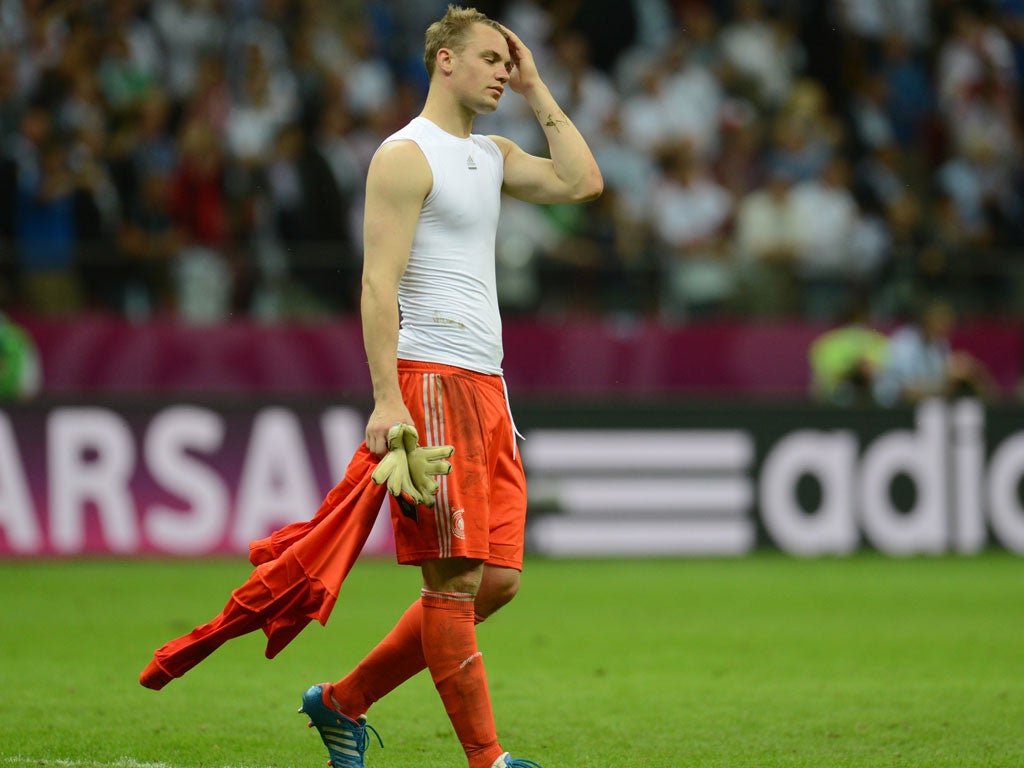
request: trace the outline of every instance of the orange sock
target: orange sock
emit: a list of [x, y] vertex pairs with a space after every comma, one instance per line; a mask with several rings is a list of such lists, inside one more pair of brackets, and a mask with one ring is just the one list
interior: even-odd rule
[[422, 610], [421, 602], [417, 599], [407, 610], [389, 633], [347, 676], [333, 685], [331, 693], [338, 709], [352, 719], [366, 713], [372, 704], [426, 667], [421, 638]]
[[469, 760], [469, 768], [489, 768], [502, 753], [498, 743], [482, 657], [478, 650], [475, 632], [473, 595], [461, 593], [445, 593], [422, 590], [422, 641], [424, 657], [453, 726]]
[[[336, 708], [352, 719], [367, 713], [372, 705], [403, 683], [426, 668], [422, 645], [422, 604], [417, 598], [389, 633], [346, 677], [326, 687], [325, 694], [325, 704]], [[486, 616], [476, 612], [473, 621], [477, 624], [485, 620]]]

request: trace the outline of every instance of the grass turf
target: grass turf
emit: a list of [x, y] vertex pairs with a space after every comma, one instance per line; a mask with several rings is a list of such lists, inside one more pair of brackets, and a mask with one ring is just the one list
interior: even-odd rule
[[[798, 560], [770, 554], [729, 560], [529, 561], [519, 598], [479, 628], [502, 742], [514, 755], [535, 759], [547, 768], [681, 766], [785, 768], [924, 766], [959, 768], [1024, 766], [1024, 562], [994, 552], [980, 557], [896, 560], [867, 555], [844, 559]], [[390, 626], [418, 589], [417, 573], [388, 562], [364, 561], [356, 566], [326, 629], [313, 624], [273, 661], [264, 660], [262, 633], [237, 638], [160, 693], [142, 689], [136, 679], [155, 647], [211, 618], [250, 571], [244, 562], [227, 561], [0, 562], [0, 767], [229, 766], [324, 766], [327, 752], [296, 710], [307, 684], [341, 676]], [[382, 733], [385, 749], [370, 746], [370, 768], [462, 766], [464, 759], [427, 675], [421, 674], [373, 708], [371, 721]]]

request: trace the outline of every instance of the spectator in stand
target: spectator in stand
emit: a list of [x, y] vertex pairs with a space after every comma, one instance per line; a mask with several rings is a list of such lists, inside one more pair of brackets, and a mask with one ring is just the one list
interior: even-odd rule
[[661, 96], [661, 105], [666, 127], [666, 142], [670, 145], [683, 141], [689, 143], [702, 160], [709, 161], [718, 153], [718, 129], [724, 94], [718, 80], [711, 69], [695, 57], [693, 47], [680, 35], [668, 52], [668, 60], [659, 62], [658, 66], [667, 66], [667, 76]]
[[721, 59], [727, 72], [724, 76], [727, 81], [735, 83], [736, 89], [754, 103], [767, 110], [778, 107], [789, 93], [797, 71], [802, 63], [804, 55], [792, 24], [782, 15], [771, 15], [762, 0], [739, 0], [735, 4], [735, 17], [722, 28], [720, 36]]
[[355, 200], [361, 198], [366, 170], [365, 152], [361, 152], [355, 141], [354, 118], [344, 99], [334, 98], [325, 103], [318, 115], [313, 143], [328, 164], [340, 193], [348, 202], [348, 209], [342, 214], [346, 240], [353, 241], [355, 232], [361, 228], [353, 225], [350, 221]]
[[617, 188], [607, 188], [597, 201], [585, 207], [585, 223], [578, 240], [570, 245], [590, 254], [591, 281], [594, 286], [591, 305], [580, 304], [580, 308], [592, 315], [635, 316], [649, 316], [658, 307], [658, 283], [648, 222], [638, 220], [631, 204], [622, 198]]
[[360, 117], [388, 110], [395, 98], [396, 79], [381, 52], [372, 26], [364, 19], [356, 19], [343, 26], [343, 42], [347, 56], [344, 74], [344, 94], [354, 115]]
[[[17, 118], [17, 131], [6, 139], [0, 157], [0, 242], [8, 256], [8, 279], [4, 287], [19, 284], [17, 259], [11, 256], [16, 232], [15, 227], [18, 209], [19, 186], [37, 178], [39, 173], [40, 153], [42, 146], [51, 140], [53, 133], [53, 125], [49, 105], [40, 99], [25, 104]], [[11, 303], [17, 303], [18, 296], [7, 297]]]
[[588, 41], [579, 32], [571, 31], [558, 35], [553, 42], [554, 59], [551, 65], [550, 87], [554, 96], [574, 117], [574, 122], [582, 134], [588, 136], [595, 135], [603, 124], [618, 110], [618, 96], [609, 76], [592, 65]]
[[152, 82], [159, 82], [164, 75], [166, 63], [166, 54], [161, 48], [159, 38], [151, 22], [149, 10], [149, 0], [107, 0], [107, 2], [99, 4], [98, 13], [93, 18], [92, 25], [98, 30], [116, 30], [127, 45], [128, 54], [134, 70], [143, 73]]
[[[179, 162], [179, 148], [177, 138], [172, 133], [172, 106], [165, 93], [155, 90], [140, 99], [134, 109], [110, 125], [103, 161], [107, 167], [118, 197], [121, 210], [125, 213], [139, 197], [143, 178], [152, 174], [167, 176], [173, 173]], [[117, 230], [123, 222], [123, 213], [122, 220], [115, 223], [112, 229]]]
[[146, 63], [133, 56], [130, 37], [130, 30], [122, 26], [110, 30], [107, 34], [102, 57], [97, 71], [101, 92], [109, 110], [114, 117], [122, 117], [130, 114], [144, 96], [157, 86], [155, 74]]
[[884, 405], [912, 404], [931, 397], [948, 398], [962, 396], [989, 397], [993, 392], [990, 376], [983, 365], [968, 353], [952, 350], [950, 337], [956, 323], [956, 315], [951, 305], [945, 301], [932, 299], [922, 305], [910, 322], [898, 328], [890, 337], [890, 350], [887, 362], [876, 377], [875, 392], [878, 402]]
[[171, 271], [185, 244], [184, 233], [172, 218], [170, 202], [171, 188], [169, 175], [157, 167], [149, 167], [140, 179], [138, 195], [127, 207], [123, 223], [118, 236], [118, 246], [125, 260], [125, 273], [122, 277], [120, 302], [126, 315], [133, 319], [141, 319], [175, 309], [174, 290]]
[[885, 106], [895, 142], [906, 152], [929, 161], [936, 151], [939, 131], [935, 119], [936, 101], [937, 97], [924, 55], [915, 51], [904, 37], [891, 34], [885, 41], [878, 70], [881, 81], [886, 84]]
[[305, 19], [293, 32], [289, 41], [290, 69], [296, 85], [297, 97], [296, 115], [307, 116], [315, 113], [328, 100], [336, 97], [343, 87], [343, 79], [337, 73], [332, 71], [326, 62], [327, 56], [322, 56], [317, 49], [320, 30], [313, 26], [311, 21]]
[[832, 158], [819, 177], [798, 183], [790, 193], [798, 259], [798, 279], [804, 316], [813, 319], [835, 319], [836, 309], [850, 299], [850, 291], [865, 278], [864, 265], [856, 263], [852, 246], [859, 218], [859, 207], [850, 189], [847, 163], [843, 158]]
[[172, 172], [178, 161], [178, 146], [171, 132], [172, 120], [172, 105], [166, 95], [157, 91], [146, 95], [140, 102], [136, 114], [132, 158], [134, 173], [139, 174], [153, 172], [166, 175]]
[[957, 208], [956, 218], [963, 224], [966, 235], [978, 246], [990, 246], [994, 244], [995, 232], [986, 210], [986, 192], [981, 169], [987, 161], [983, 145], [971, 148], [964, 154], [951, 156], [935, 171], [935, 180], [941, 195], [950, 199]]
[[295, 283], [305, 293], [305, 303], [312, 303], [321, 312], [337, 312], [352, 308], [356, 278], [355, 265], [351, 259], [351, 246], [346, 242], [348, 234], [345, 217], [346, 201], [325, 158], [314, 145], [307, 141], [305, 132], [299, 124], [288, 124], [279, 131], [266, 174], [269, 205], [275, 234], [285, 246], [290, 262], [289, 271]]
[[84, 128], [106, 131], [107, 115], [104, 103], [99, 90], [99, 84], [95, 73], [92, 68], [92, 62], [81, 63], [75, 62], [75, 66], [83, 67], [67, 75], [65, 92], [55, 110], [55, 123], [60, 130], [70, 135]]
[[226, 35], [225, 20], [212, 0], [156, 0], [152, 4], [153, 25], [165, 52], [165, 82], [170, 95], [176, 101], [186, 101], [200, 89], [202, 63], [221, 51]]
[[958, 3], [953, 6], [950, 33], [939, 46], [936, 67], [936, 83], [942, 111], [949, 125], [954, 126], [964, 102], [968, 101], [986, 79], [991, 79], [995, 88], [1014, 103], [1018, 101], [1016, 61], [1012, 44], [1006, 34], [972, 4]]
[[1024, 147], [1021, 143], [1021, 128], [1016, 110], [1018, 102], [1000, 89], [994, 78], [985, 76], [970, 97], [961, 102], [958, 116], [950, 130], [955, 152], [971, 164], [981, 185], [982, 205], [987, 219], [999, 240], [1009, 242], [1018, 230], [1024, 207], [1024, 198], [1018, 186], [1020, 162], [1024, 155]]
[[771, 145], [768, 149], [768, 160], [772, 165], [785, 167], [798, 182], [819, 178], [846, 139], [841, 122], [829, 111], [827, 95], [820, 84], [805, 79], [797, 82], [779, 111], [773, 116]]
[[121, 281], [121, 265], [117, 262], [115, 244], [116, 233], [123, 216], [121, 204], [107, 160], [108, 137], [104, 124], [90, 122], [79, 127], [72, 136], [68, 154], [68, 164], [71, 175], [76, 239], [76, 258], [87, 305], [122, 309], [116, 293]]
[[234, 272], [228, 260], [229, 211], [225, 191], [225, 163], [218, 138], [210, 125], [194, 119], [183, 126], [179, 140], [180, 154], [179, 163], [171, 179], [170, 208], [174, 226], [182, 232], [183, 247], [175, 259], [172, 269], [174, 274], [176, 307], [183, 319], [193, 322], [210, 322], [225, 319], [231, 307], [235, 281]]
[[594, 132], [590, 144], [605, 181], [606, 193], [611, 189], [615, 195], [615, 207], [619, 212], [618, 223], [626, 229], [622, 234], [627, 251], [621, 255], [628, 261], [634, 262], [647, 237], [646, 233], [649, 229], [651, 192], [657, 177], [657, 170], [653, 157], [630, 144], [623, 131], [621, 113], [617, 110], [610, 113], [602, 126]]
[[637, 87], [626, 95], [619, 114], [624, 134], [631, 145], [640, 152], [652, 157], [667, 140], [666, 120], [663, 112], [664, 90], [666, 86], [666, 74], [662, 68], [648, 64], [638, 76]]
[[854, 83], [852, 93], [847, 105], [846, 116], [850, 125], [850, 137], [855, 144], [857, 153], [870, 152], [881, 146], [891, 146], [895, 144], [896, 132], [888, 111], [889, 91], [888, 83], [878, 74], [866, 71]]
[[742, 198], [765, 183], [770, 172], [765, 149], [766, 126], [758, 111], [749, 102], [731, 98], [723, 107], [720, 124], [720, 141], [721, 149], [713, 165], [714, 176], [721, 182], [737, 200]]
[[665, 319], [676, 320], [721, 316], [730, 310], [736, 287], [735, 266], [728, 247], [728, 229], [732, 222], [734, 202], [730, 194], [711, 177], [693, 146], [683, 140], [665, 153], [662, 162], [662, 172], [652, 197], [651, 216], [653, 229], [662, 246], [663, 289], [661, 311]]
[[243, 170], [249, 185], [258, 183], [261, 170], [269, 157], [278, 129], [296, 117], [298, 104], [295, 97], [294, 78], [283, 68], [276, 71], [272, 69], [261, 46], [253, 44], [243, 49], [246, 60], [238, 96], [232, 100], [225, 126], [226, 148], [232, 162]]
[[37, 97], [44, 87], [47, 74], [55, 70], [59, 63], [67, 28], [66, 19], [66, 9], [55, 3], [50, 3], [32, 7], [24, 7], [20, 10], [23, 15], [21, 21], [15, 20], [13, 26], [21, 28], [14, 30], [12, 36], [19, 48], [18, 65], [18, 82], [26, 94]]
[[[276, 83], [280, 82], [279, 76], [287, 77], [289, 73], [289, 54], [286, 36], [292, 27], [290, 22], [291, 0], [258, 0], [254, 2], [234, 2], [230, 4], [226, 42], [223, 50], [229, 85], [236, 96], [242, 93], [245, 76], [256, 57], [266, 71], [269, 82]], [[253, 53], [252, 48], [257, 48], [259, 53]]]
[[740, 200], [737, 211], [735, 233], [735, 242], [741, 279], [742, 297], [741, 305], [753, 316], [796, 316], [800, 308], [797, 288], [798, 248], [796, 213], [792, 200], [793, 178], [785, 168], [778, 167], [771, 170], [765, 185], [752, 191]]
[[76, 255], [77, 246], [73, 178], [68, 167], [66, 147], [59, 139], [49, 139], [38, 148], [38, 165], [35, 169], [21, 168], [18, 173], [13, 226], [14, 249], [21, 278], [21, 289], [26, 308], [47, 315], [68, 315], [81, 310], [83, 303], [83, 295], [77, 270]]
[[182, 122], [195, 119], [207, 123], [219, 133], [223, 133], [231, 110], [232, 100], [224, 63], [220, 57], [213, 55], [202, 57], [197, 66], [196, 85], [182, 104]]

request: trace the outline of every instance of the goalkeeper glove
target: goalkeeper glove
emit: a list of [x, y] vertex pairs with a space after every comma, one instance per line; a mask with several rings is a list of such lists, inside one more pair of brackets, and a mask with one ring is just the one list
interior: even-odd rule
[[445, 460], [453, 454], [454, 447], [449, 445], [435, 446], [419, 446], [416, 429], [410, 428], [403, 432], [403, 439], [408, 461], [409, 472], [413, 484], [420, 494], [424, 506], [432, 508], [435, 500], [434, 496], [439, 486], [433, 476], [446, 475], [451, 471], [451, 463]]
[[418, 447], [408, 453], [408, 462], [410, 475], [415, 486], [422, 496], [424, 505], [431, 508], [434, 504], [434, 498], [439, 485], [434, 476], [441, 475], [447, 475], [451, 470], [452, 465], [446, 459], [452, 455], [454, 447], [450, 445]]
[[409, 424], [395, 423], [388, 432], [389, 452], [381, 460], [371, 476], [372, 480], [378, 485], [387, 484], [388, 491], [397, 499], [404, 513], [415, 520], [415, 506], [424, 502], [423, 497], [414, 484], [411, 476], [407, 452], [407, 446], [410, 440], [414, 446], [418, 444], [418, 434], [415, 428]]

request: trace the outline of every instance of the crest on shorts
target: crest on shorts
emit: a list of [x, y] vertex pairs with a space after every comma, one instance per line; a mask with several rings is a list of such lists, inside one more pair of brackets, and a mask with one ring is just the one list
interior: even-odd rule
[[464, 540], [465, 536], [464, 509], [461, 508], [452, 512], [452, 533], [456, 538]]

